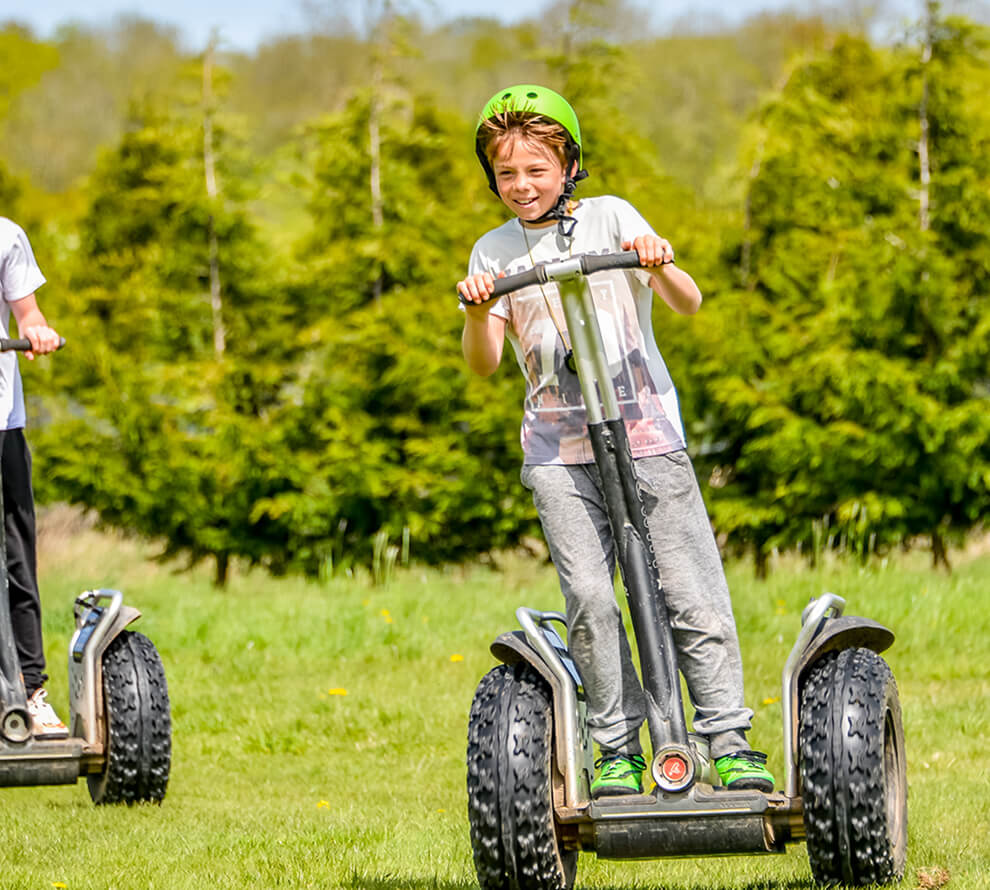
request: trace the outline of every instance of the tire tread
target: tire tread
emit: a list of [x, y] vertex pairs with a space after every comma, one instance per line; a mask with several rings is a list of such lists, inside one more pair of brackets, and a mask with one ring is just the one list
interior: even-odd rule
[[171, 762], [171, 716], [166, 679], [160, 657], [152, 642], [140, 632], [124, 631], [108, 647], [102, 656], [103, 688], [107, 729], [107, 764], [103, 774], [88, 779], [91, 796], [96, 804], [151, 802], [160, 803], [166, 794]]
[[849, 649], [827, 655], [809, 669], [802, 686], [799, 728], [799, 746], [806, 841], [812, 872], [820, 883], [881, 884], [899, 880], [903, 873], [903, 843], [893, 836], [886, 809], [887, 782], [899, 781], [899, 777], [885, 775], [885, 728], [889, 713], [895, 721], [894, 744], [902, 748], [902, 733], [896, 685], [886, 661], [869, 649]]

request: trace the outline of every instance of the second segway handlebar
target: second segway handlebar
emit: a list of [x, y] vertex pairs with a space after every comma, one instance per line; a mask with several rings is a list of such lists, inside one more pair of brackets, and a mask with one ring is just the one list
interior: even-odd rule
[[[33, 348], [31, 342], [26, 338], [0, 338], [0, 352], [13, 351], [29, 351]], [[58, 350], [65, 346], [66, 342], [65, 337], [60, 337]]]
[[[561, 281], [609, 270], [625, 270], [642, 268], [637, 251], [631, 250], [617, 253], [599, 254], [579, 254], [565, 259], [537, 264], [533, 269], [495, 279], [494, 284], [495, 289], [489, 301], [529, 286], [544, 284], [554, 281]], [[473, 304], [460, 296], [461, 303]]]

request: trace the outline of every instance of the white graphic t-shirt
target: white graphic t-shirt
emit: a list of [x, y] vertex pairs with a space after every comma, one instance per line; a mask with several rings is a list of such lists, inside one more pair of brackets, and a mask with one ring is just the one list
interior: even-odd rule
[[[46, 281], [37, 264], [27, 237], [22, 228], [8, 218], [0, 217], [0, 337], [9, 337], [10, 304], [29, 296]], [[0, 353], [0, 429], [15, 429], [25, 427], [25, 405], [16, 352]]]
[[[507, 320], [506, 333], [527, 382], [521, 436], [525, 464], [577, 464], [594, 462], [578, 377], [564, 365], [570, 339], [556, 282], [525, 288], [500, 299], [491, 312]], [[650, 272], [621, 270], [597, 273], [589, 279], [608, 360], [634, 458], [657, 455], [685, 448], [685, 441], [676, 392], [654, 337], [651, 315], [653, 292], [648, 283]], [[482, 236], [474, 246], [469, 265], [469, 273], [512, 274], [532, 268], [536, 264], [583, 253], [613, 253], [621, 251], [623, 242], [654, 231], [636, 209], [623, 199], [607, 196], [583, 199], [572, 213], [577, 222], [571, 239], [560, 236], [556, 226], [526, 230], [516, 218]]]

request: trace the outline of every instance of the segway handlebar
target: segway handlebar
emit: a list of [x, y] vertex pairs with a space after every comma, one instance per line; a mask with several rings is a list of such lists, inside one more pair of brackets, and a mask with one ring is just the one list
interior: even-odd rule
[[[13, 351], [29, 351], [33, 348], [31, 342], [26, 338], [0, 338], [0, 352]], [[66, 345], [66, 341], [64, 337], [60, 337], [58, 349], [62, 348]]]
[[[637, 251], [631, 250], [617, 253], [599, 254], [579, 254], [562, 260], [540, 263], [531, 269], [495, 279], [493, 293], [488, 302], [525, 287], [570, 279], [610, 270], [625, 270], [642, 268]], [[473, 306], [473, 301], [466, 300], [459, 294], [460, 302]]]

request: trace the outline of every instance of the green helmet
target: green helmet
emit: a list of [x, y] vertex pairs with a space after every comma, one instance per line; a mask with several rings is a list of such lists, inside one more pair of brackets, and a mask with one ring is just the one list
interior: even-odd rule
[[[491, 190], [498, 195], [494, 172], [483, 150], [479, 140], [480, 129], [483, 122], [499, 113], [513, 111], [539, 115], [560, 124], [570, 137], [568, 148], [568, 169], [572, 161], [577, 161], [579, 173], [573, 178], [578, 181], [588, 174], [581, 169], [583, 158], [580, 128], [577, 116], [570, 104], [559, 94], [548, 88], [536, 85], [522, 84], [499, 90], [485, 105], [476, 127], [476, 152], [487, 176]], [[570, 169], [567, 173], [570, 179]]]

